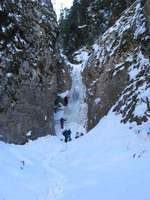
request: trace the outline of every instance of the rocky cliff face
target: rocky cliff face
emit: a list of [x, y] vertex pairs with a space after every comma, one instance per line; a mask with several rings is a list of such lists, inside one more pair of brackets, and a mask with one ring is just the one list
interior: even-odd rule
[[60, 60], [60, 64], [57, 71], [57, 78], [58, 92], [57, 97], [55, 103], [55, 112], [59, 111], [64, 104], [64, 98], [62, 98], [60, 94], [70, 90], [71, 89], [72, 81], [71, 73], [71, 69], [70, 65], [69, 65], [67, 60], [63, 57], [61, 57]]
[[56, 98], [57, 90], [57, 74], [56, 76], [57, 68], [57, 38], [58, 32], [55, 14], [50, 0], [26, 1], [20, 1], [7, 0], [1, 1], [0, 8], [0, 22], [1, 20], [0, 29], [0, 139], [7, 142], [20, 144], [26, 142], [28, 138], [30, 139], [34, 139], [47, 134], [54, 134], [53, 114], [54, 102]]
[[149, 33], [150, 35], [150, 0], [143, 0], [143, 2], [145, 14], [147, 18], [147, 24]]
[[[89, 130], [95, 126], [104, 115], [107, 115], [108, 111], [113, 107], [114, 112], [122, 114], [122, 122], [136, 122], [138, 125], [148, 120], [150, 109], [149, 104], [150, 84], [150, 79], [149, 72], [150, 68], [149, 53], [150, 51], [149, 38], [145, 23], [146, 21], [140, 2], [136, 2], [128, 9], [123, 13], [121, 18], [107, 31], [97, 41], [92, 47], [92, 52], [87, 62], [87, 64], [83, 73], [84, 81], [87, 88], [88, 117], [88, 125], [87, 129]], [[142, 105], [143, 111], [139, 117], [136, 113], [136, 109]]]
[[[71, 79], [69, 66], [67, 66], [64, 58], [61, 60], [59, 55], [57, 43], [58, 37], [58, 29], [55, 14], [50, 0], [24, 1], [5, 0], [1, 1], [0, 8], [0, 110], [0, 140], [11, 143], [23, 144], [30, 139], [34, 139], [48, 134], [55, 135], [54, 126], [53, 111], [59, 109], [63, 102], [59, 94], [70, 90], [72, 81]], [[150, 51], [148, 30], [149, 26], [149, 0], [145, 0], [143, 9], [140, 2], [136, 2], [128, 9], [123, 13], [120, 19], [98, 39], [92, 47], [85, 47], [87, 55], [87, 61], [83, 61], [85, 68], [82, 74], [87, 89], [86, 100], [88, 104], [88, 124], [87, 131], [95, 126], [103, 116], [113, 107], [114, 112], [122, 114], [122, 122], [136, 122], [138, 125], [147, 121], [150, 116], [150, 79], [149, 72], [150, 68], [149, 53]], [[143, 112], [138, 116], [136, 111], [141, 105]], [[93, 8], [97, 8], [95, 0]], [[147, 24], [145, 19], [144, 12], [147, 18]], [[80, 29], [86, 26], [79, 26]]]

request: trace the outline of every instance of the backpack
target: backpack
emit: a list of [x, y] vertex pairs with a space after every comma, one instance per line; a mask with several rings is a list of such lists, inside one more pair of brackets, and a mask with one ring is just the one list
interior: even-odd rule
[[71, 130], [70, 129], [67, 131], [68, 135], [71, 135]]
[[65, 130], [62, 134], [65, 136], [67, 136], [67, 130]]

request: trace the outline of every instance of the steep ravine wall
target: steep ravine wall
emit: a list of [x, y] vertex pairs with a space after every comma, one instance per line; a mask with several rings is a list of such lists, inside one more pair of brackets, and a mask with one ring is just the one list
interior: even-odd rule
[[142, 1], [144, 6], [145, 15], [147, 19], [147, 25], [149, 33], [150, 35], [150, 0], [144, 0]]
[[11, 143], [20, 144], [24, 144], [29, 139], [34, 139], [48, 134], [55, 135], [54, 129], [53, 112], [57, 91], [57, 68], [59, 64], [57, 60], [58, 56], [57, 45], [58, 29], [55, 14], [50, 0], [26, 1], [17, 1], [17, 3], [11, 0], [1, 1], [0, 8], [0, 19], [1, 23], [0, 28], [0, 140]]
[[[92, 47], [93, 51], [90, 56], [88, 60], [85, 68], [83, 74], [85, 84], [87, 88], [88, 117], [88, 130], [92, 129], [99, 121], [103, 116], [107, 115], [108, 111], [114, 106], [114, 112], [122, 114], [122, 121], [120, 122], [126, 123], [127, 121], [132, 122], [136, 122], [138, 125], [142, 123], [147, 121], [149, 116], [148, 112], [148, 108], [146, 105], [146, 99], [150, 91], [150, 75], [150, 66], [149, 55], [150, 49], [148, 32], [146, 28], [146, 21], [143, 10], [140, 1], [137, 1], [128, 9], [123, 13], [121, 18], [117, 20], [113, 27], [106, 31]], [[136, 108], [144, 103], [144, 110], [139, 117], [136, 113]]]

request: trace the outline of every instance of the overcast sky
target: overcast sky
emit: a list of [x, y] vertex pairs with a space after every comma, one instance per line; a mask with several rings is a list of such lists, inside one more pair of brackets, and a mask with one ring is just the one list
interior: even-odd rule
[[53, 5], [56, 13], [57, 14], [57, 18], [59, 18], [59, 15], [61, 7], [64, 8], [65, 7], [70, 8], [72, 5], [73, 0], [52, 0]]

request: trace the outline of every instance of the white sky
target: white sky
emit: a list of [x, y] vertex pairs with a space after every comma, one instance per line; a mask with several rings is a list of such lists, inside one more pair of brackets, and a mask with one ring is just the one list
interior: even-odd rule
[[66, 1], [62, 0], [52, 0], [53, 5], [56, 13], [57, 14], [57, 18], [59, 18], [59, 15], [61, 7], [65, 8], [64, 7], [70, 8], [72, 6], [73, 0], [64, 0]]

